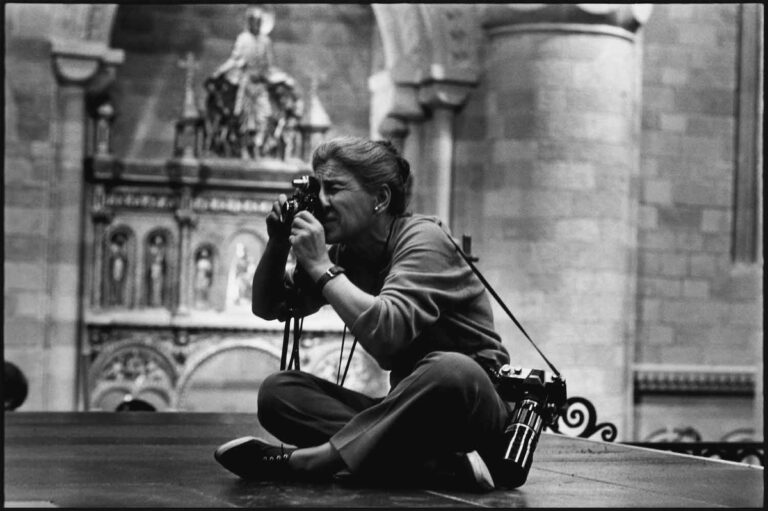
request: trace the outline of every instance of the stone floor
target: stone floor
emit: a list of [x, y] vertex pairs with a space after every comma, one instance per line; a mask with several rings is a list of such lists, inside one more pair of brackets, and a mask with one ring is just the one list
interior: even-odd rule
[[95, 413], [6, 412], [5, 417], [5, 507], [357, 507], [763, 507], [764, 492], [763, 468], [546, 433], [540, 439], [527, 483], [519, 489], [476, 494], [442, 489], [355, 487], [340, 483], [273, 483], [243, 482], [216, 464], [211, 453], [220, 443], [241, 435], [263, 434], [253, 414], [195, 414], [138, 412]]

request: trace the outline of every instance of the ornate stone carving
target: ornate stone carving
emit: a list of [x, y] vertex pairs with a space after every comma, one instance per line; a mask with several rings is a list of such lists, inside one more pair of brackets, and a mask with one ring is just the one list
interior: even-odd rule
[[120, 207], [123, 208], [148, 209], [173, 210], [179, 208], [179, 198], [175, 195], [145, 192], [135, 192], [113, 191], [106, 194], [105, 205], [114, 208]]
[[185, 72], [185, 88], [184, 101], [181, 118], [176, 123], [176, 130], [174, 144], [174, 156], [183, 160], [193, 160], [201, 156], [203, 151], [205, 125], [203, 116], [197, 106], [194, 94], [194, 74], [199, 65], [196, 61], [192, 52], [188, 52], [185, 59], [178, 64]]
[[263, 214], [267, 214], [271, 211], [273, 203], [272, 201], [230, 197], [197, 197], [192, 200], [191, 206], [194, 210], [200, 212], [224, 212], [236, 214], [249, 214], [254, 213]]
[[755, 376], [753, 368], [737, 367], [724, 367], [657, 365], [642, 365], [634, 367], [635, 392], [640, 394], [649, 393], [686, 393], [716, 395], [753, 395], [755, 386]]
[[239, 242], [235, 244], [235, 254], [230, 267], [227, 288], [227, 304], [236, 307], [250, 307], [253, 275], [255, 271], [257, 262], [244, 243]]
[[115, 116], [115, 110], [109, 102], [106, 102], [97, 108], [97, 116], [95, 124], [94, 142], [95, 152], [96, 156], [103, 157], [107, 157], [111, 155], [112, 149], [112, 122]]
[[292, 77], [275, 66], [271, 39], [269, 34], [274, 26], [274, 13], [261, 7], [253, 6], [246, 9], [246, 27], [237, 37], [230, 57], [214, 71], [205, 83], [208, 94], [206, 103], [208, 134], [207, 150], [218, 157], [239, 157], [245, 159], [258, 159], [264, 157], [284, 159], [297, 156], [291, 153], [296, 151], [295, 135], [303, 109], [303, 103], [296, 89], [296, 82]]
[[95, 359], [89, 371], [89, 379], [91, 391], [90, 408], [112, 410], [127, 397], [140, 397], [151, 402], [156, 409], [167, 409], [173, 400], [177, 375], [173, 364], [163, 352], [143, 342], [128, 340], [111, 345]]
[[211, 307], [210, 294], [214, 277], [214, 252], [212, 247], [208, 246], [204, 246], [198, 249], [194, 257], [194, 276], [193, 285], [194, 299], [193, 303], [196, 308], [204, 309]]
[[101, 282], [100, 304], [105, 307], [129, 307], [133, 305], [133, 277], [136, 263], [135, 250], [135, 237], [132, 230], [127, 225], [117, 225], [103, 233], [103, 239], [98, 243], [103, 244], [102, 258], [103, 262], [95, 266], [94, 272], [99, 272], [97, 282]]
[[119, 232], [112, 235], [108, 243], [109, 249], [108, 254], [107, 277], [107, 305], [114, 306], [123, 306], [126, 302], [125, 290], [129, 272], [128, 269], [128, 256], [127, 252], [128, 238], [124, 233]]
[[168, 280], [170, 276], [168, 260], [168, 254], [169, 242], [167, 237], [162, 233], [158, 231], [149, 236], [146, 259], [146, 302], [149, 307], [163, 307], [169, 305]]

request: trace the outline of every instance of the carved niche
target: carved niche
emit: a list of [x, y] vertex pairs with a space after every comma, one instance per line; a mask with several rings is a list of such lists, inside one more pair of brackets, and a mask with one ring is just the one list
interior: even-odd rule
[[104, 245], [102, 271], [102, 291], [101, 298], [103, 307], [132, 307], [134, 303], [134, 279], [136, 264], [136, 237], [131, 228], [125, 225], [118, 225], [108, 232], [103, 241]]

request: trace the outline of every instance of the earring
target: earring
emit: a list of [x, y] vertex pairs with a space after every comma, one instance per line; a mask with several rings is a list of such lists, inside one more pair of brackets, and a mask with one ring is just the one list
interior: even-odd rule
[[374, 208], [374, 212], [378, 212], [381, 206], [380, 205], [376, 205]]

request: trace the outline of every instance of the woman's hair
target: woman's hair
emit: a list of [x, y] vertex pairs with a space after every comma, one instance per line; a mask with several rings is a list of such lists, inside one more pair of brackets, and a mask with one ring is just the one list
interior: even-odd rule
[[341, 164], [358, 180], [364, 190], [372, 194], [376, 193], [382, 185], [388, 186], [391, 192], [389, 208], [390, 212], [396, 215], [404, 213], [407, 205], [407, 191], [410, 178], [410, 165], [398, 152], [391, 142], [382, 140], [376, 141], [359, 137], [338, 137], [323, 143], [314, 150], [312, 157], [312, 167], [316, 173], [319, 168], [331, 161]]

